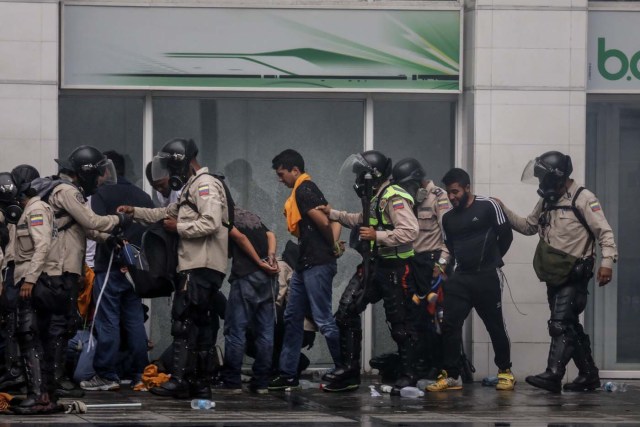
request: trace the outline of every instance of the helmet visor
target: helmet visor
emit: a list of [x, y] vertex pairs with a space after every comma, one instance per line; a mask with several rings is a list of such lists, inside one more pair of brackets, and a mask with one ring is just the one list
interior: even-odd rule
[[347, 157], [343, 163], [340, 169], [340, 174], [342, 175], [351, 172], [358, 176], [365, 172], [373, 172], [372, 167], [362, 155], [358, 153], [359, 154], [352, 154]]
[[97, 186], [107, 185], [113, 185], [117, 183], [117, 173], [114, 165], [111, 159], [104, 159], [96, 165], [96, 169], [98, 173]]
[[152, 159], [152, 169], [151, 167], [152, 177], [153, 181], [161, 180], [169, 177], [170, 175], [169, 165], [170, 155], [164, 152], [160, 152]]
[[533, 159], [528, 163], [523, 172], [521, 178], [521, 182], [529, 184], [533, 184], [537, 185], [544, 180], [546, 176], [553, 172], [551, 171], [537, 159]]

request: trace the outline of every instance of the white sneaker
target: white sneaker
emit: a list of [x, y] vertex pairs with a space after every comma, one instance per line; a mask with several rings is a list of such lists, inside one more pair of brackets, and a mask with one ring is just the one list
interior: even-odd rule
[[97, 375], [89, 380], [80, 382], [80, 386], [83, 390], [94, 391], [106, 391], [119, 390], [120, 386], [119, 382], [110, 380], [104, 379]]

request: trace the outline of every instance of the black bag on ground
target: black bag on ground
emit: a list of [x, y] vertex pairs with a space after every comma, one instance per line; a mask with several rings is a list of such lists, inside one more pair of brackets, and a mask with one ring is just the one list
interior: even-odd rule
[[178, 238], [176, 234], [167, 232], [159, 222], [150, 226], [143, 235], [141, 247], [138, 253], [133, 255], [132, 259], [128, 257], [126, 261], [136, 294], [142, 298], [166, 297], [171, 295], [175, 288], [174, 284], [176, 280], [178, 260], [177, 254]]

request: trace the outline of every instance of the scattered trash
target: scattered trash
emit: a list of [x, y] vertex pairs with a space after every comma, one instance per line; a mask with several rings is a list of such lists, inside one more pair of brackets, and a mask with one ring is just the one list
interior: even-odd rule
[[414, 398], [422, 397], [426, 394], [424, 392], [416, 387], [405, 387], [400, 390], [400, 395], [401, 397]]
[[610, 381], [607, 381], [603, 386], [603, 390], [607, 391], [608, 392], [626, 392], [627, 390], [627, 384], [625, 383], [618, 383]]
[[380, 397], [382, 396], [376, 389], [375, 385], [371, 385], [370, 384], [369, 389], [370, 387], [371, 397]]
[[436, 382], [434, 380], [426, 379], [422, 379], [417, 382], [416, 387], [421, 390], [425, 390], [425, 389], [427, 386], [432, 384]]
[[215, 407], [215, 402], [212, 401], [207, 399], [193, 399], [191, 402], [191, 407], [192, 409], [205, 410], [214, 409]]
[[393, 387], [389, 385], [381, 385], [380, 388], [381, 392], [384, 393], [391, 393]]
[[483, 387], [484, 386], [491, 387], [497, 385], [498, 383], [498, 378], [495, 376], [491, 376], [493, 377], [487, 377], [483, 378], [481, 383]]

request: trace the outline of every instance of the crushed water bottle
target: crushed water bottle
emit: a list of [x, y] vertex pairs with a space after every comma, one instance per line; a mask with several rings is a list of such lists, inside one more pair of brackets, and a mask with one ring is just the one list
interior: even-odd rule
[[214, 409], [215, 407], [215, 402], [205, 399], [193, 399], [191, 402], [191, 408], [194, 409], [203, 410]]
[[417, 382], [416, 387], [417, 388], [421, 390], [425, 390], [427, 386], [432, 384], [436, 382], [433, 380], [426, 379], [422, 379]]
[[625, 383], [618, 383], [610, 381], [607, 381], [603, 386], [603, 390], [607, 391], [608, 392], [626, 392], [627, 390], [627, 384]]
[[301, 389], [314, 389], [312, 388], [318, 389], [320, 388], [320, 384], [303, 379], [301, 380], [299, 380], [299, 385]]
[[401, 397], [414, 398], [422, 397], [424, 396], [424, 392], [416, 387], [405, 387], [400, 390], [400, 395]]
[[369, 387], [370, 389], [371, 397], [381, 397], [382, 395], [376, 390], [375, 385], [370, 385]]
[[393, 387], [389, 385], [382, 385], [381, 384], [380, 389], [383, 393], [391, 393]]

